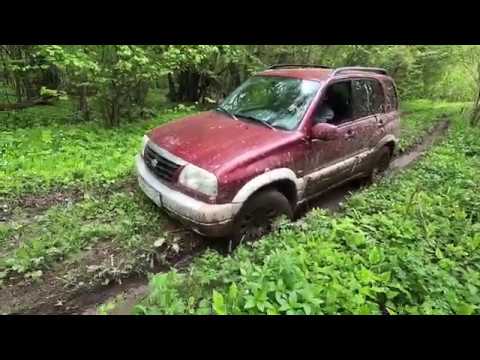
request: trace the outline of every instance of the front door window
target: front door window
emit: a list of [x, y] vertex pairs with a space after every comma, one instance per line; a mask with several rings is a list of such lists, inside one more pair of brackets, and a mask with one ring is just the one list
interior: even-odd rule
[[341, 82], [335, 83], [328, 87], [323, 97], [322, 102], [316, 112], [315, 117], [315, 123], [327, 122], [338, 126], [344, 123], [351, 121], [354, 113], [352, 97], [351, 85], [350, 81]]

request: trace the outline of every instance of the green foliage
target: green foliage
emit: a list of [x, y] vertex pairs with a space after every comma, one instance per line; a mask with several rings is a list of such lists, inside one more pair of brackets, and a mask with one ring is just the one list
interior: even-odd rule
[[328, 65], [333, 67], [348, 66], [373, 66], [386, 68], [396, 81], [403, 99], [427, 98], [432, 99], [442, 99], [452, 101], [472, 101], [474, 94], [475, 81], [465, 68], [464, 63], [476, 63], [480, 58], [476, 53], [480, 47], [476, 46], [401, 45], [327, 45], [323, 46], [273, 45], [256, 46], [253, 52], [265, 63], [308, 63]]
[[145, 99], [152, 88], [168, 88], [169, 100], [179, 102], [206, 102], [210, 98], [217, 100], [235, 88], [254, 72], [274, 63], [304, 63], [323, 64], [337, 67], [357, 65], [385, 67], [396, 80], [402, 99], [428, 98], [455, 101], [471, 101], [478, 98], [478, 78], [479, 46], [397, 45], [328, 45], [324, 46], [270, 45], [151, 45], [147, 46], [127, 45], [35, 45], [5, 45], [0, 48], [0, 56], [4, 66], [1, 71], [5, 89], [14, 88], [17, 101], [37, 96], [43, 88], [53, 91], [65, 91], [77, 101], [80, 114], [87, 121], [90, 117], [91, 100], [100, 106], [102, 117], [108, 126], [118, 126], [123, 119], [140, 118], [145, 111]]
[[50, 98], [57, 98], [63, 100], [67, 100], [68, 98], [65, 92], [57, 90], [54, 90], [48, 89], [44, 86], [42, 86], [40, 90], [40, 95], [41, 97]]
[[479, 131], [468, 127], [457, 117], [447, 141], [433, 150], [426, 158], [413, 169], [385, 181], [351, 197], [343, 213], [333, 218], [320, 210], [315, 210], [301, 222], [283, 226], [277, 232], [266, 237], [252, 247], [240, 247], [233, 256], [225, 258], [211, 251], [197, 259], [187, 273], [169, 273], [155, 276], [152, 280], [150, 296], [136, 308], [135, 312], [141, 314], [206, 314], [480, 314], [480, 274], [478, 265], [480, 258], [480, 219], [477, 211], [480, 205], [480, 194], [476, 178], [480, 177]]
[[174, 45], [166, 47], [167, 49], [162, 56], [166, 66], [171, 72], [176, 71], [192, 70], [201, 71], [207, 70], [208, 65], [207, 62], [214, 56], [218, 54], [223, 50], [224, 55], [228, 58], [238, 56], [236, 49], [232, 46], [202, 45]]
[[[58, 74], [48, 61], [40, 53], [41, 46], [35, 45], [0, 45], [0, 58], [2, 65], [0, 76], [5, 86], [7, 94], [12, 87], [14, 91], [14, 97], [17, 103], [27, 100], [31, 100], [39, 97], [42, 88], [56, 88], [60, 80]], [[6, 95], [6, 99], [9, 103], [10, 97]]]
[[193, 102], [201, 100], [205, 101], [208, 95], [217, 98], [237, 87], [244, 78], [251, 74], [260, 62], [255, 56], [248, 52], [245, 47], [228, 45], [173, 45], [167, 47], [161, 58], [161, 62], [165, 65], [169, 73], [169, 96], [172, 100]]
[[22, 119], [34, 118], [37, 125], [34, 129], [20, 128], [13, 130], [4, 130], [0, 132], [0, 197], [11, 197], [31, 192], [41, 193], [49, 190], [56, 186], [70, 187], [108, 185], [132, 173], [134, 158], [138, 152], [143, 134], [148, 130], [163, 123], [191, 113], [192, 108], [184, 107], [182, 111], [161, 115], [147, 122], [128, 124], [124, 124], [120, 130], [106, 129], [95, 122], [76, 124], [62, 124], [68, 116], [68, 110], [61, 107], [49, 108], [29, 108], [18, 113], [17, 118], [11, 119], [12, 113], [8, 113], [11, 126], [21, 126]]
[[42, 106], [26, 108], [21, 110], [0, 112], [0, 131], [2, 135], [0, 142], [9, 134], [13, 134], [18, 129], [24, 129], [48, 126], [54, 126], [70, 124], [74, 123], [71, 107], [71, 102], [62, 100], [56, 103], [55, 106]]
[[461, 110], [471, 107], [470, 103], [454, 103], [436, 102], [428, 100], [416, 100], [404, 103], [401, 107], [402, 114], [401, 119], [401, 132], [399, 148], [400, 151], [404, 151], [411, 148], [414, 145], [422, 141], [425, 135], [431, 131], [440, 120], [449, 119], [453, 114], [457, 113]]
[[[143, 107], [146, 94], [144, 89], [148, 89], [148, 85], [166, 73], [164, 67], [155, 59], [151, 55], [147, 48], [131, 45], [120, 45], [86, 46], [79, 48], [68, 46], [48, 45], [41, 47], [40, 53], [43, 57], [63, 71], [68, 75], [68, 84], [70, 91], [75, 91], [79, 97], [81, 111], [88, 113], [87, 93], [89, 89], [93, 89], [96, 93], [95, 97], [101, 107], [103, 116], [109, 126], [118, 126], [123, 115], [131, 116], [131, 111], [138, 107]], [[141, 94], [139, 94], [140, 88], [143, 88]]]

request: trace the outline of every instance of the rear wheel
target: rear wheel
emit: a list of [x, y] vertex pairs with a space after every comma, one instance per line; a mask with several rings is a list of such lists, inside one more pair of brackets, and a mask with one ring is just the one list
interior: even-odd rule
[[369, 179], [370, 182], [373, 183], [380, 180], [385, 174], [390, 165], [391, 160], [392, 156], [392, 151], [389, 146], [384, 146], [378, 153], [371, 173]]
[[233, 229], [233, 233], [229, 240], [228, 247], [228, 251], [231, 252], [239, 245], [246, 242], [251, 242], [270, 232], [275, 219], [283, 215], [290, 219], [293, 219], [293, 213], [292, 208], [287, 198], [282, 194], [276, 190], [270, 189], [261, 192], [252, 196], [245, 204], [236, 217]]

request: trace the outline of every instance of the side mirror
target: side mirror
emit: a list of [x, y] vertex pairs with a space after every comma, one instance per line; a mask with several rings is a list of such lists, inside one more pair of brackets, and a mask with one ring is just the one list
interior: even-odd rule
[[312, 137], [319, 140], [326, 141], [331, 141], [339, 139], [341, 135], [340, 131], [337, 126], [331, 124], [325, 123], [321, 123], [313, 126], [312, 131]]

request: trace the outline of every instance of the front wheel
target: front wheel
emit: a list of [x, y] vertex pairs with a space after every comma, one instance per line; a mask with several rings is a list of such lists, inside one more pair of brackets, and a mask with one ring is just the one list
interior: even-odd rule
[[287, 198], [278, 191], [272, 189], [266, 190], [252, 196], [245, 204], [236, 217], [233, 228], [233, 232], [228, 244], [228, 251], [231, 252], [239, 245], [246, 242], [251, 242], [270, 232], [275, 219], [283, 215], [290, 219], [293, 219], [293, 213], [292, 208]]

